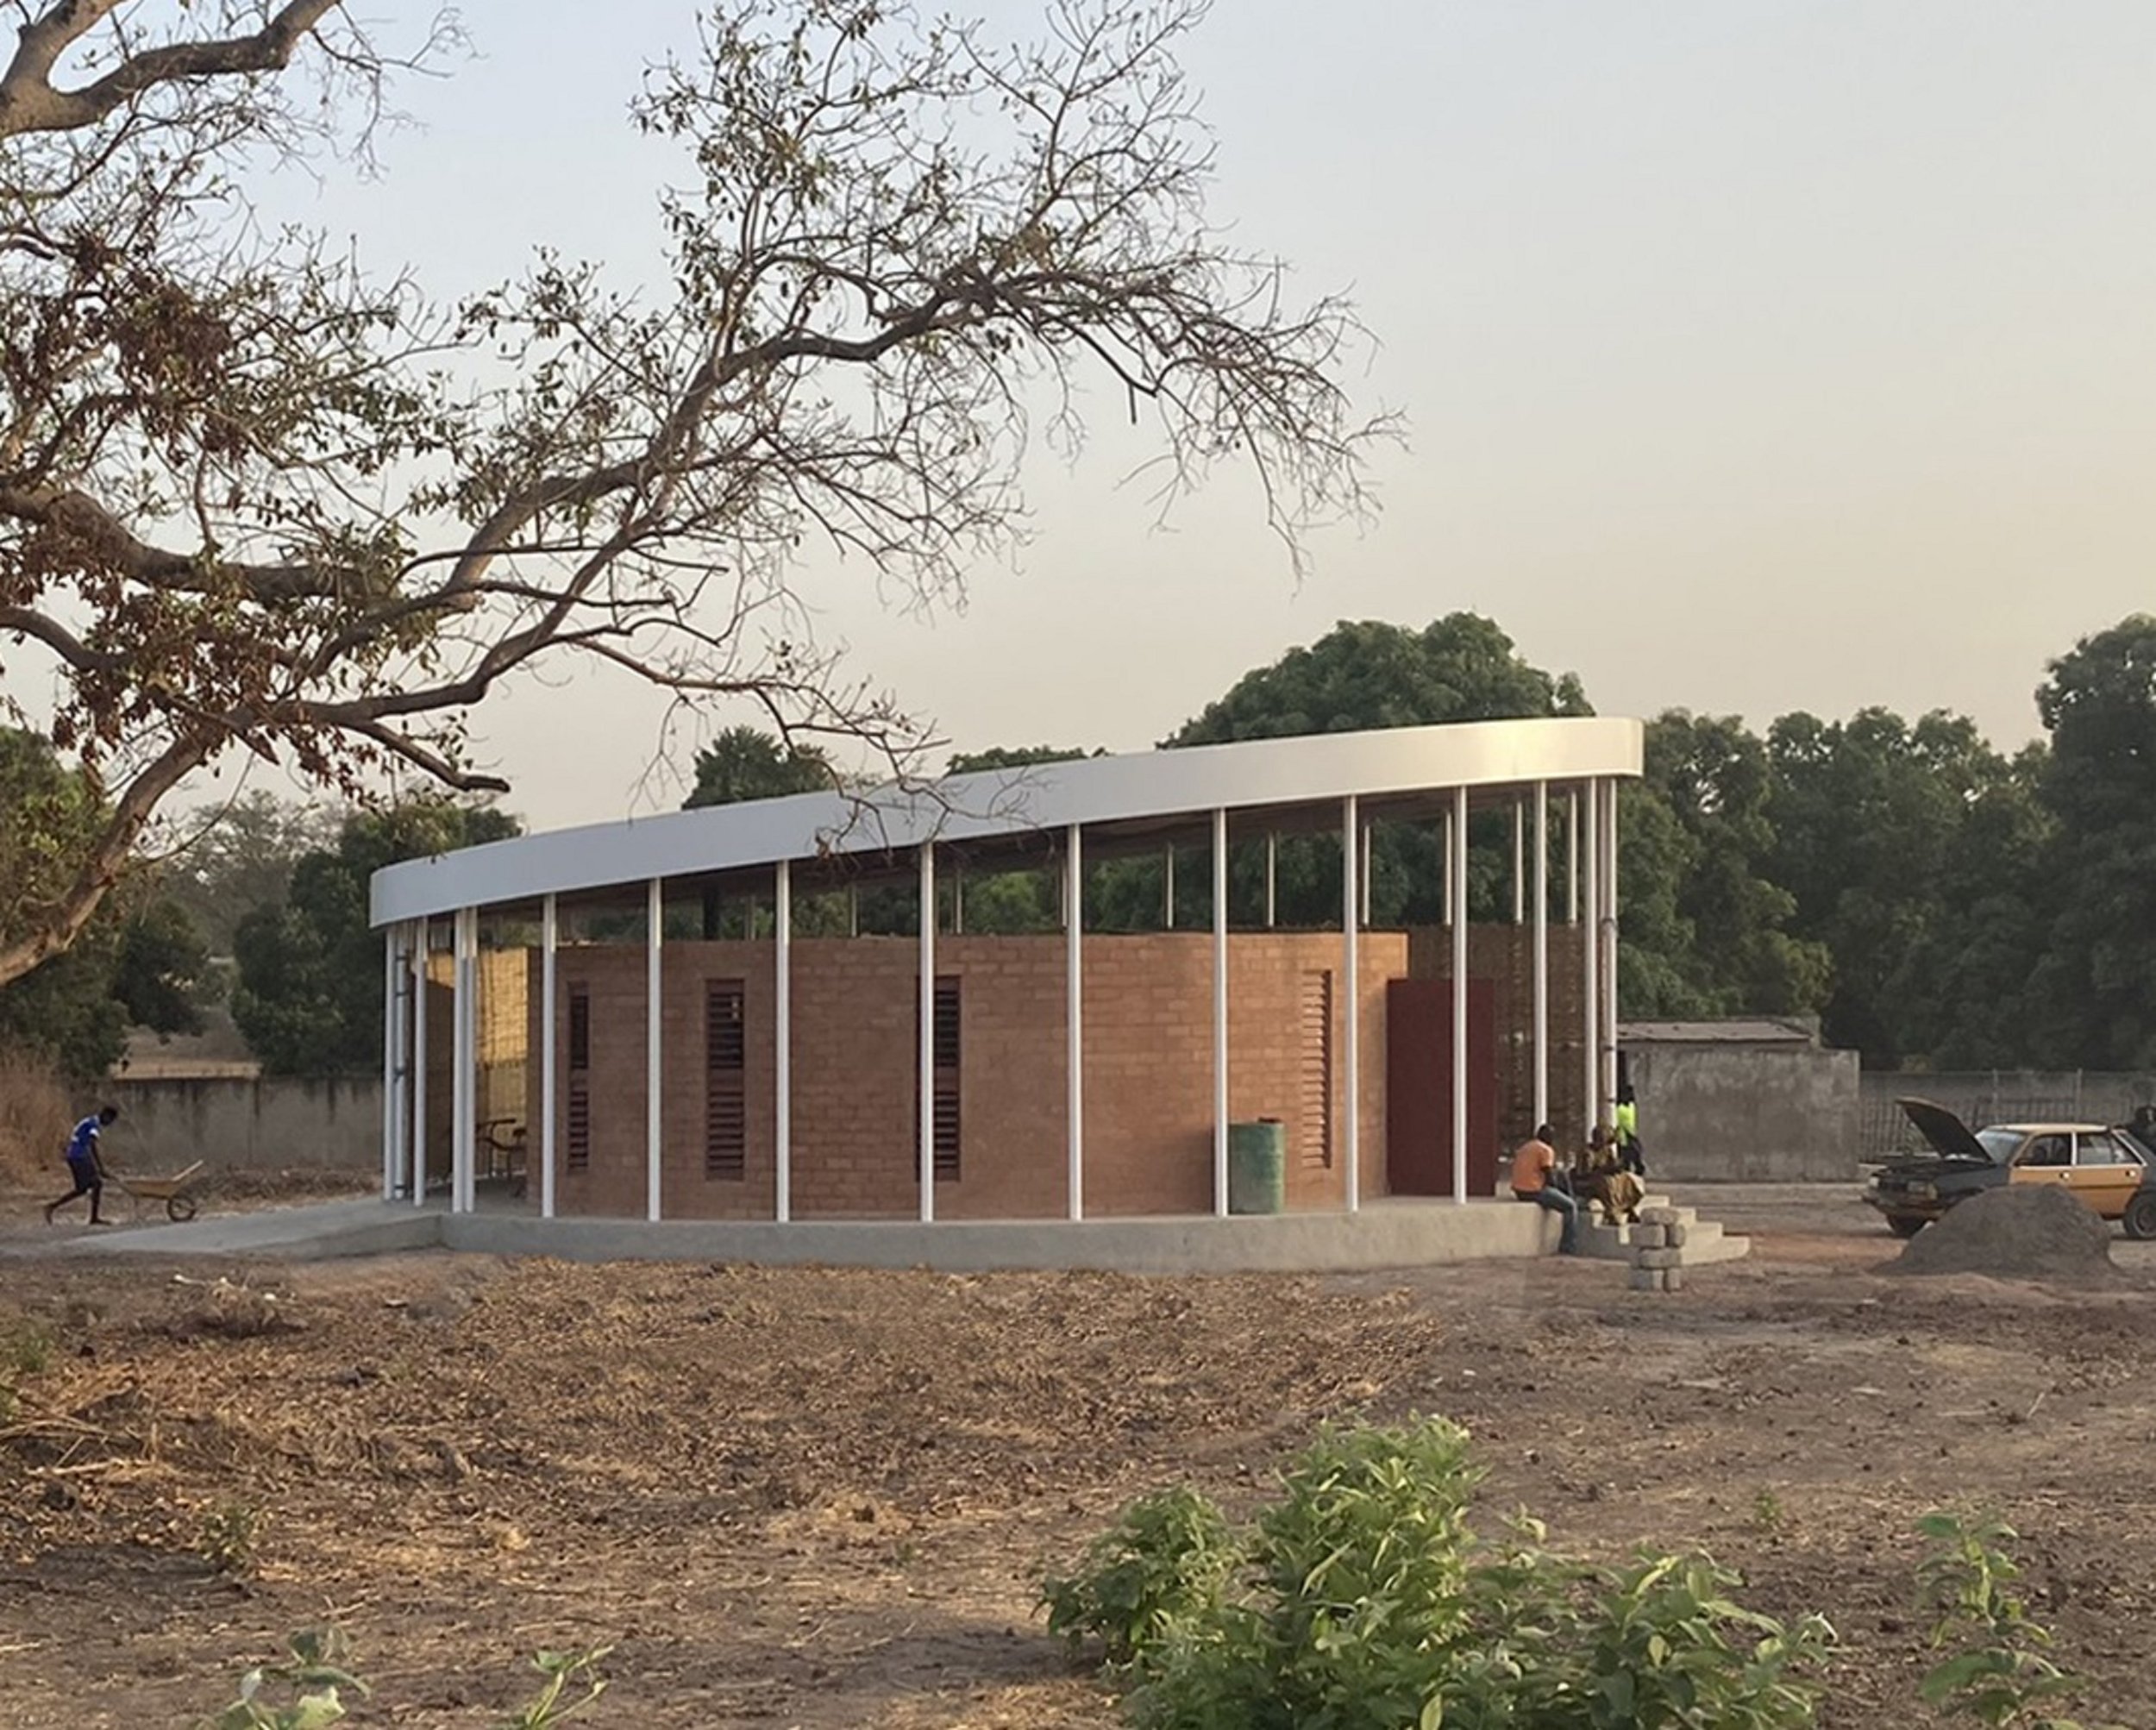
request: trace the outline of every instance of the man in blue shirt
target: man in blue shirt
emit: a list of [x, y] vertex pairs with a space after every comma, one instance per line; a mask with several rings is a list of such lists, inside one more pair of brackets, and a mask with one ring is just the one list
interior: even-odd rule
[[74, 1126], [65, 1156], [74, 1187], [67, 1194], [45, 1206], [46, 1223], [52, 1224], [58, 1208], [86, 1194], [90, 1199], [90, 1225], [103, 1225], [99, 1211], [103, 1175], [97, 1147], [102, 1129], [117, 1119], [118, 1108], [107, 1104], [93, 1115], [86, 1117]]

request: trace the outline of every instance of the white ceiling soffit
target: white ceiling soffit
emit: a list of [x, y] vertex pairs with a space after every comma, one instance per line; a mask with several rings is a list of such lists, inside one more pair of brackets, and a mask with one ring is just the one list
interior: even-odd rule
[[1643, 752], [1643, 724], [1630, 718], [1585, 718], [1493, 721], [1296, 737], [1111, 756], [955, 776], [912, 787], [888, 787], [851, 796], [824, 793], [674, 812], [523, 837], [386, 867], [372, 879], [372, 920], [375, 926], [476, 906], [839, 854], [874, 854], [921, 844], [1086, 824], [1428, 791], [1639, 775]]

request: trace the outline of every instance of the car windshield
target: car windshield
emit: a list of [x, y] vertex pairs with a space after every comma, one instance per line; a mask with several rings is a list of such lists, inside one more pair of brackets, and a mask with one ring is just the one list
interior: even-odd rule
[[2002, 1128], [1988, 1128], [1977, 1133], [1977, 1139], [1987, 1156], [1996, 1163], [2006, 1163], [2025, 1138], [2020, 1132]]

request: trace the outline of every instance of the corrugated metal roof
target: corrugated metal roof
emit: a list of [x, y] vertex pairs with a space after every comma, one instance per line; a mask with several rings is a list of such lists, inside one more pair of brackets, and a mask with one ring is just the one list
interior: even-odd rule
[[1817, 1030], [1809, 1022], [1768, 1018], [1733, 1018], [1708, 1020], [1640, 1021], [1620, 1023], [1619, 1035], [1620, 1044], [1817, 1044]]

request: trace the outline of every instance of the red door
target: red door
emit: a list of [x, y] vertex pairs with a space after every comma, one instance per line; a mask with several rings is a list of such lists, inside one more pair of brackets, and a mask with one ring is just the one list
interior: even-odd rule
[[[1398, 979], [1388, 982], [1387, 1163], [1388, 1189], [1395, 1194], [1451, 1195], [1453, 1092], [1452, 982], [1445, 979]], [[1470, 1194], [1488, 1196], [1495, 1193], [1498, 1162], [1494, 981], [1470, 977], [1468, 981], [1468, 1180]]]

